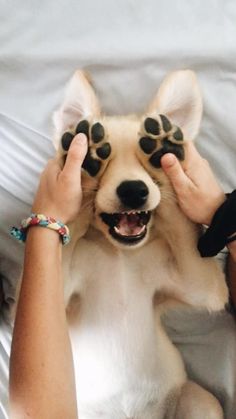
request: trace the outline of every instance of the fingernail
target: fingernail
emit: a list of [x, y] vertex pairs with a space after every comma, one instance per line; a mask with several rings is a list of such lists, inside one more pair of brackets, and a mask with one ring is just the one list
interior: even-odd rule
[[76, 143], [80, 144], [81, 145], [87, 143], [87, 138], [85, 134], [81, 133], [80, 133], [76, 135], [75, 139]]

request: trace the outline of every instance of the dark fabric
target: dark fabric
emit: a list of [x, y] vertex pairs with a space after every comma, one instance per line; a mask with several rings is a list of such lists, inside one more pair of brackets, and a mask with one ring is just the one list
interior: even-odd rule
[[200, 238], [198, 244], [198, 249], [202, 257], [209, 257], [214, 256], [219, 253], [219, 251], [223, 249], [228, 242], [228, 238], [236, 232], [236, 189], [230, 194], [228, 194], [225, 202], [219, 207], [214, 216], [211, 224], [204, 234]]

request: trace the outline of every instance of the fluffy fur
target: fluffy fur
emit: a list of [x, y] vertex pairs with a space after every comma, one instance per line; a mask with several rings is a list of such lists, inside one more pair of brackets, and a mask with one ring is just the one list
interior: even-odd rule
[[[196, 246], [200, 228], [188, 220], [178, 207], [175, 195], [167, 178], [161, 169], [154, 169], [148, 165], [138, 147], [140, 122], [143, 117], [134, 115], [111, 117], [101, 115], [98, 101], [92, 88], [83, 72], [77, 71], [70, 82], [64, 102], [55, 116], [55, 143], [61, 156], [60, 139], [65, 130], [74, 128], [81, 119], [100, 121], [105, 128], [112, 150], [112, 156], [100, 175], [94, 179], [84, 172], [82, 176], [83, 192], [83, 204], [78, 220], [71, 226], [72, 242], [64, 248], [63, 265], [65, 280], [65, 295], [73, 352], [80, 419], [218, 419], [224, 416], [217, 400], [209, 393], [197, 385], [188, 381], [180, 354], [168, 338], [161, 324], [161, 313], [171, 305], [178, 306], [184, 304], [213, 311], [224, 309], [228, 296], [224, 277], [216, 261], [209, 258], [202, 259], [199, 255]], [[193, 140], [198, 131], [202, 112], [202, 101], [195, 75], [190, 71], [179, 71], [171, 74], [165, 79], [146, 112], [150, 115], [162, 113], [170, 117], [171, 121], [182, 128], [185, 138]], [[113, 213], [123, 209], [116, 192], [118, 185], [124, 180], [142, 180], [149, 189], [148, 199], [143, 209], [152, 211], [151, 220], [148, 224], [146, 237], [134, 247], [119, 243], [110, 235], [108, 227], [101, 219], [100, 212]]]

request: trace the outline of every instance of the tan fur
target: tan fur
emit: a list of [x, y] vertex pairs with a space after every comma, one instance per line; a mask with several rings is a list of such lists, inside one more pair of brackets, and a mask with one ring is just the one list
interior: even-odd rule
[[[80, 216], [71, 228], [72, 242], [64, 248], [63, 265], [65, 280], [65, 299], [69, 315], [70, 331], [73, 350], [80, 419], [185, 419], [222, 418], [222, 411], [217, 400], [206, 391], [188, 382], [181, 356], [169, 340], [161, 324], [161, 313], [173, 305], [177, 308], [183, 304], [213, 311], [223, 309], [228, 297], [224, 277], [216, 261], [208, 258], [202, 259], [198, 253], [196, 246], [200, 228], [189, 221], [179, 209], [172, 187], [161, 169], [155, 169], [148, 166], [139, 149], [138, 144], [141, 117], [132, 115], [123, 117], [110, 117], [100, 116], [98, 101], [90, 85], [81, 72], [77, 72], [70, 84], [66, 99], [55, 118], [57, 123], [55, 141], [58, 146], [61, 135], [66, 129], [75, 127], [80, 119], [99, 120], [105, 127], [107, 138], [112, 147], [112, 155], [101, 176], [94, 180], [83, 172], [84, 198]], [[138, 245], [131, 248], [117, 243], [110, 235], [107, 227], [98, 215], [103, 211], [108, 213], [121, 211], [121, 205], [116, 194], [117, 185], [126, 180], [143, 180], [149, 188], [149, 197], [144, 209], [153, 211], [146, 238]], [[153, 115], [162, 112], [170, 116], [175, 123], [181, 126], [187, 138], [193, 139], [199, 127], [202, 109], [201, 98], [195, 75], [188, 70], [171, 74], [164, 82], [149, 108], [148, 113]]]

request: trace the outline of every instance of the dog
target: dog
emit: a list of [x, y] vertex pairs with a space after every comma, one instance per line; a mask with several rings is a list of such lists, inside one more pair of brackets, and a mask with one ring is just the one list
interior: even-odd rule
[[78, 219], [70, 227], [71, 243], [63, 249], [63, 270], [65, 281], [65, 299], [74, 361], [79, 419], [223, 419], [223, 411], [217, 399], [202, 387], [188, 380], [182, 358], [168, 337], [161, 323], [161, 315], [171, 307], [187, 306], [212, 311], [223, 310], [228, 300], [228, 293], [223, 273], [215, 260], [211, 258], [201, 258], [196, 247], [201, 228], [190, 221], [181, 211], [171, 184], [161, 168], [160, 160], [163, 154], [173, 152], [184, 165], [185, 142], [196, 138], [202, 115], [202, 99], [195, 74], [191, 70], [175, 71], [165, 78], [153, 100], [142, 115], [106, 116], [102, 114], [98, 100], [89, 79], [82, 71], [78, 70], [69, 82], [63, 103], [54, 116], [55, 130], [54, 141], [59, 159], [65, 159], [71, 141], [76, 133], [83, 132], [88, 136], [88, 152], [83, 164], [82, 176], [83, 202]]

